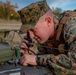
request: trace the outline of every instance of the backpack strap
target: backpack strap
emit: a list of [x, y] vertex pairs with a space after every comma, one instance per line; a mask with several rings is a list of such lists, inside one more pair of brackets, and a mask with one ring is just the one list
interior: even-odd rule
[[63, 26], [65, 25], [67, 21], [73, 17], [76, 17], [76, 12], [72, 11], [67, 11], [61, 14], [63, 15], [59, 23], [59, 25], [57, 31], [56, 40], [59, 40], [62, 30]]

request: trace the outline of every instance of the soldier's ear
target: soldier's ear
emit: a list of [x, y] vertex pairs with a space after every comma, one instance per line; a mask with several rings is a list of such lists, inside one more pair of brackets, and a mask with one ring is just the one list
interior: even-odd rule
[[48, 26], [50, 26], [51, 22], [51, 18], [50, 17], [46, 17], [45, 20]]

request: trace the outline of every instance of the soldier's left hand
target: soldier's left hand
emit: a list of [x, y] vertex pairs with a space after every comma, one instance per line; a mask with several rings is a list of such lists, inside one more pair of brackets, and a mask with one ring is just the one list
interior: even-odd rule
[[36, 56], [35, 55], [25, 54], [20, 58], [20, 63], [25, 66], [29, 65], [27, 64], [33, 65], [37, 65], [36, 60]]

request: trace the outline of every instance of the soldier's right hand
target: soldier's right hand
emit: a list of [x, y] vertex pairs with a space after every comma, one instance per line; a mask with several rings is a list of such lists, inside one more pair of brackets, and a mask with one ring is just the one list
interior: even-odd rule
[[[33, 46], [30, 46], [30, 43], [29, 44], [30, 40], [29, 39], [33, 39], [34, 36], [32, 31], [29, 31], [29, 37], [27, 37], [27, 35], [25, 36], [24, 37], [21, 44], [20, 47], [21, 48], [21, 51], [23, 54], [28, 54], [28, 50], [27, 49], [28, 49], [28, 46], [30, 46], [29, 48], [30, 50], [33, 50]], [[34, 44], [33, 41], [31, 43]], [[29, 37], [31, 37], [29, 38]]]
[[21, 51], [20, 49], [21, 53], [26, 54], [28, 53], [27, 47], [28, 48], [26, 44], [27, 42], [28, 44], [28, 41], [24, 39], [23, 39], [21, 44], [20, 47]]

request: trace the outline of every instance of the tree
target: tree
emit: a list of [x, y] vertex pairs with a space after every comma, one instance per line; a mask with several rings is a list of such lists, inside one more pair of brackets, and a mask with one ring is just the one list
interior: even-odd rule
[[17, 4], [13, 5], [11, 3], [9, 0], [5, 0], [7, 1], [3, 3], [4, 2], [0, 2], [0, 17], [5, 19], [9, 20], [12, 15], [14, 16], [16, 16], [14, 15], [18, 13], [14, 10], [19, 7], [18, 6]]
[[55, 9], [53, 6], [52, 10], [55, 15], [58, 16], [62, 13], [62, 9], [57, 7]]

